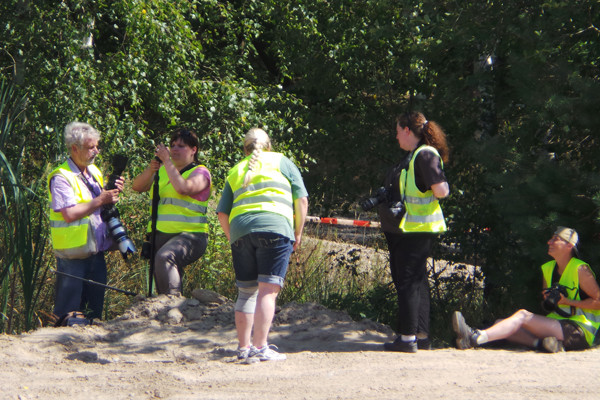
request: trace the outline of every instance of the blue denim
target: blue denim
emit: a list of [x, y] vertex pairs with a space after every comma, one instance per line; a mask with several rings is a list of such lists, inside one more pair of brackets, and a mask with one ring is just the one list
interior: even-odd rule
[[257, 281], [260, 282], [276, 284], [282, 287], [286, 275], [290, 257], [293, 249], [292, 241], [287, 237], [276, 233], [266, 232], [254, 232], [243, 236], [231, 244], [233, 262], [236, 278], [236, 283], [238, 287], [253, 287], [257, 285]]
[[[80, 311], [85, 313], [88, 318], [92, 319], [97, 318], [101, 318], [104, 300], [105, 288], [100, 286], [92, 284], [73, 278], [57, 274], [56, 276], [54, 314], [59, 317], [71, 311]], [[57, 258], [57, 271], [89, 280], [104, 284], [107, 284], [107, 271], [105, 259], [103, 251], [84, 259], [71, 259]]]

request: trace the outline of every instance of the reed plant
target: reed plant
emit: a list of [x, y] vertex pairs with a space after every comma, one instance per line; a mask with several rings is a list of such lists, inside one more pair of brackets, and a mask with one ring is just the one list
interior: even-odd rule
[[26, 96], [18, 94], [13, 86], [2, 79], [0, 84], [0, 233], [3, 239], [0, 249], [0, 281], [3, 287], [0, 292], [2, 308], [0, 331], [10, 333], [14, 331], [29, 330], [35, 325], [36, 308], [42, 289], [40, 282], [44, 281], [48, 270], [46, 253], [48, 230], [44, 210], [46, 204], [43, 178], [38, 178], [28, 184], [23, 183], [23, 162], [26, 151], [25, 135], [19, 135], [19, 120], [25, 110]]

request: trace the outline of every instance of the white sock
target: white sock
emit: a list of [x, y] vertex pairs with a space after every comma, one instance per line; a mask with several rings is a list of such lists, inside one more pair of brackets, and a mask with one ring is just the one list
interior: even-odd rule
[[401, 340], [404, 342], [412, 342], [416, 340], [416, 336], [414, 335], [401, 335]]
[[477, 344], [480, 345], [488, 342], [489, 341], [487, 333], [484, 331], [479, 331], [479, 335], [476, 340]]

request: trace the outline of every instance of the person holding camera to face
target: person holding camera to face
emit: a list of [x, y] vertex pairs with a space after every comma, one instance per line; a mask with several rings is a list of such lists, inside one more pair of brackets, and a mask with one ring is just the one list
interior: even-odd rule
[[[199, 145], [198, 136], [188, 129], [178, 129], [170, 135], [170, 147], [160, 144], [156, 147], [155, 156], [145, 170], [134, 179], [132, 186], [135, 191], [140, 192], [151, 191], [151, 200], [158, 203], [156, 212], [154, 249], [150, 249], [150, 253], [147, 257], [154, 257], [154, 276], [158, 294], [181, 294], [184, 267], [199, 259], [206, 251], [208, 240], [207, 206], [211, 191], [211, 176], [209, 171], [204, 165], [199, 165], [197, 156]], [[150, 221], [148, 230], [151, 234], [153, 221]], [[152, 186], [156, 184], [156, 177], [158, 182], [157, 189]], [[154, 192], [158, 192], [158, 199], [154, 197]]]
[[57, 275], [55, 289], [55, 302], [53, 312], [61, 321], [68, 314], [76, 311], [85, 313], [87, 319], [101, 318], [105, 291], [104, 287], [83, 281], [92, 281], [102, 284], [107, 284], [107, 269], [104, 253], [115, 247], [106, 223], [101, 216], [104, 207], [111, 206], [117, 202], [123, 189], [124, 181], [122, 177], [115, 177], [111, 190], [105, 190], [103, 174], [93, 163], [99, 152], [98, 144], [100, 137], [99, 132], [89, 124], [80, 122], [71, 122], [65, 127], [64, 134], [65, 143], [71, 155], [67, 160], [51, 172], [48, 177], [48, 186], [50, 201], [50, 227], [53, 249], [57, 259]]
[[405, 159], [388, 172], [383, 186], [371, 203], [378, 203], [381, 223], [389, 248], [391, 275], [396, 289], [399, 312], [399, 335], [394, 342], [384, 343], [384, 350], [413, 353], [420, 349], [431, 349], [429, 334], [429, 312], [430, 306], [427, 261], [436, 237], [447, 230], [439, 200], [449, 195], [449, 186], [443, 170], [443, 163], [448, 161], [448, 149], [445, 133], [437, 123], [427, 120], [421, 112], [410, 112], [402, 115], [396, 121], [396, 138], [401, 149], [409, 152]]
[[548, 242], [548, 254], [554, 259], [541, 266], [544, 286], [542, 307], [550, 313], [545, 316], [535, 314], [523, 309], [518, 311], [508, 318], [498, 321], [488, 329], [482, 330], [471, 329], [466, 323], [461, 313], [457, 310], [453, 315], [453, 328], [457, 335], [456, 344], [459, 349], [467, 349], [479, 346], [485, 343], [503, 339], [544, 351], [553, 353], [565, 350], [583, 350], [598, 344], [600, 337], [598, 330], [600, 326], [600, 288], [593, 273], [588, 264], [578, 258], [578, 233], [570, 228], [558, 227]]

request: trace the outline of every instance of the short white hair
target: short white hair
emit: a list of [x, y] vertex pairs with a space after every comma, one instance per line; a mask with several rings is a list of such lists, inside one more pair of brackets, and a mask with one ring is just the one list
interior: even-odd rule
[[83, 145], [86, 140], [90, 138], [98, 140], [100, 139], [100, 135], [98, 131], [93, 127], [89, 124], [81, 122], [74, 121], [67, 124], [64, 130], [64, 137], [67, 148], [70, 148], [74, 144], [80, 147]]

